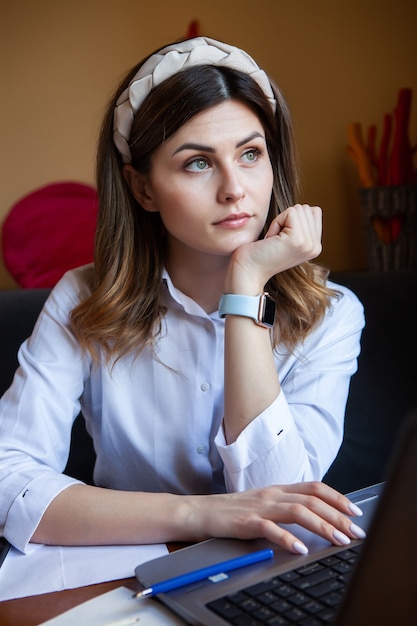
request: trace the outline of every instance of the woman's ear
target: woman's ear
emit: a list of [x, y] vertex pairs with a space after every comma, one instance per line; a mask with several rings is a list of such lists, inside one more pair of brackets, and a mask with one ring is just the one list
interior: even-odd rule
[[123, 166], [122, 173], [123, 171], [123, 176], [133, 195], [140, 205], [142, 206], [144, 210], [152, 212], [157, 212], [158, 210], [154, 203], [150, 185], [149, 178], [146, 174], [139, 173], [133, 166], [128, 164]]

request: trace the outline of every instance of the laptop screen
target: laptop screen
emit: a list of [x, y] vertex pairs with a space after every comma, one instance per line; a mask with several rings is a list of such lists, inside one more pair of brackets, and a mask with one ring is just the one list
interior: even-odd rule
[[369, 530], [356, 571], [349, 587], [337, 622], [337, 626], [369, 626], [369, 624], [395, 624], [399, 626], [415, 626], [417, 622], [417, 597], [415, 568], [417, 563], [417, 414], [407, 421], [394, 456], [388, 481], [380, 499], [376, 513]]

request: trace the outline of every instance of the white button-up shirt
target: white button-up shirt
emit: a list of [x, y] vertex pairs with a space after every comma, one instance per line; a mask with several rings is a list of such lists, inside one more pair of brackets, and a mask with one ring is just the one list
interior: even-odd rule
[[343, 296], [335, 300], [321, 324], [291, 353], [281, 345], [275, 352], [275, 362], [282, 390], [275, 401], [249, 424], [234, 443], [227, 446], [222, 431], [224, 368], [224, 322], [216, 312], [208, 315], [193, 301], [175, 288], [166, 274], [162, 284], [162, 303], [168, 308], [154, 355], [148, 348], [138, 356], [130, 355], [108, 366], [103, 358], [97, 366], [80, 348], [69, 324], [69, 312], [89, 294], [86, 278], [92, 265], [68, 272], [54, 289], [47, 301], [32, 334], [19, 351], [19, 366], [12, 385], [0, 401], [0, 526], [11, 543], [24, 551], [48, 504], [64, 489], [76, 481], [62, 473], [67, 461], [72, 424], [81, 409], [94, 442], [97, 458], [94, 477], [97, 485], [114, 489], [194, 494], [242, 490], [258, 486], [289, 483], [322, 478], [336, 455], [342, 441], [344, 414], [350, 378], [356, 369], [364, 318], [362, 305], [348, 289], [338, 286]]

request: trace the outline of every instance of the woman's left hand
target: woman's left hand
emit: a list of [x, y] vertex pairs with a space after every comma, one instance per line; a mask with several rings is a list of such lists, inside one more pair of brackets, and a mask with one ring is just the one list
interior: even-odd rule
[[[320, 207], [303, 204], [297, 204], [280, 213], [272, 222], [264, 239], [243, 245], [234, 252], [231, 270], [232, 287], [235, 292], [239, 292], [240, 275], [243, 284], [247, 285], [255, 293], [259, 293], [270, 278], [276, 274], [317, 257], [321, 253], [322, 247], [321, 241], [322, 233], [322, 212]], [[238, 284], [232, 280], [236, 276]]]
[[306, 204], [296, 204], [277, 216], [273, 221], [264, 239], [276, 237], [280, 243], [285, 249], [286, 269], [317, 257], [321, 253], [322, 247], [321, 241], [322, 235], [322, 212], [320, 207]]

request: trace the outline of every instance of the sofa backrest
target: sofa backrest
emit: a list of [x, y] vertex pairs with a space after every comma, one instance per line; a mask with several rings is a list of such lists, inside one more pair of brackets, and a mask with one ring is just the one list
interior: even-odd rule
[[27, 290], [15, 289], [13, 290], [0, 290], [0, 396], [10, 386], [15, 371], [18, 364], [17, 355], [18, 348], [24, 340], [30, 336], [35, 322], [50, 291], [49, 289], [31, 289]]
[[391, 453], [403, 421], [410, 411], [417, 407], [417, 270], [369, 272], [341, 272], [332, 274], [331, 279], [347, 286], [359, 297], [365, 307], [366, 325], [363, 332], [357, 373], [352, 377], [346, 411], [344, 441], [337, 457], [324, 480], [344, 493], [384, 480]]
[[[15, 289], [13, 290], [0, 290], [0, 397], [11, 384], [18, 363], [17, 354], [20, 344], [31, 335], [35, 323], [44, 303], [50, 292], [50, 289]], [[79, 415], [73, 426], [71, 447], [68, 462], [64, 472], [85, 482], [92, 484], [93, 480], [93, 470], [95, 459], [95, 454], [91, 438], [86, 431], [83, 416]]]

